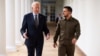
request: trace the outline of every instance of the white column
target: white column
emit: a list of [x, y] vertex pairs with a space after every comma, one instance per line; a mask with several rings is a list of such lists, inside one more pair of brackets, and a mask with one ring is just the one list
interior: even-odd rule
[[16, 50], [15, 39], [15, 3], [14, 2], [16, 1], [12, 0], [6, 0], [6, 41], [7, 47], [7, 51], [15, 51]]
[[30, 0], [25, 0], [25, 14], [29, 13], [30, 11], [31, 13], [31, 4]]
[[21, 21], [22, 23], [25, 12], [25, 0], [21, 0]]
[[26, 1], [28, 2], [28, 13], [31, 12], [32, 7], [31, 6], [31, 0]]
[[25, 7], [25, 14], [28, 13], [28, 4], [27, 0], [25, 0], [25, 5], [24, 3]]
[[5, 29], [6, 31], [5, 26], [6, 26], [5, 21], [5, 0], [1, 0], [0, 3], [0, 8], [1, 6], [0, 11], [0, 27], [1, 25], [0, 30], [0, 56], [6, 56], [6, 34]]
[[[25, 7], [26, 7], [25, 4], [25, 0], [21, 0], [21, 26], [22, 28], [22, 24], [23, 18], [26, 12], [24, 11], [26, 10]], [[25, 39], [21, 36], [21, 39], [24, 44]]]
[[16, 43], [17, 45], [21, 45], [22, 44], [21, 33], [20, 35], [21, 22], [21, 0], [15, 0], [15, 33]]
[[24, 7], [26, 7], [25, 4], [25, 0], [21, 0], [21, 23], [23, 20], [23, 16], [24, 18], [26, 8]]

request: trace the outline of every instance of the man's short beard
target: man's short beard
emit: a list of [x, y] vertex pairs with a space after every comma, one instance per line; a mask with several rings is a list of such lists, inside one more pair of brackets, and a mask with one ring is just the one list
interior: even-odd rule
[[65, 18], [69, 16], [67, 15], [64, 16]]

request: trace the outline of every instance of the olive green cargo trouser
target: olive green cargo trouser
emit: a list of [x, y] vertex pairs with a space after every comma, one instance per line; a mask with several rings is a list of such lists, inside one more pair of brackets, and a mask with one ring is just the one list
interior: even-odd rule
[[67, 56], [65, 55], [70, 56], [74, 56], [75, 49], [75, 45], [70, 44], [72, 45], [66, 45], [60, 44], [58, 50], [58, 56]]

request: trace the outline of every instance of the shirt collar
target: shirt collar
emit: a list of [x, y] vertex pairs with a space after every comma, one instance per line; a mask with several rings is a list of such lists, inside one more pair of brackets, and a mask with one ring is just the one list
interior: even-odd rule
[[[72, 16], [66, 21], [71, 21], [73, 17]], [[66, 19], [67, 18], [63, 19], [66, 20]]]
[[35, 20], [35, 15], [37, 15], [37, 19], [39, 14], [32, 13]]
[[35, 14], [34, 12], [31, 14], [35, 15], [39, 15], [40, 14]]

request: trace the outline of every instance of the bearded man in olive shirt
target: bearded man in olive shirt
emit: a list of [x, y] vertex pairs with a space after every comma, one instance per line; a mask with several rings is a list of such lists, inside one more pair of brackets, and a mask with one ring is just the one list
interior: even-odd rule
[[59, 45], [58, 52], [58, 56], [67, 56], [65, 55], [70, 56], [74, 56], [75, 46], [76, 43], [80, 35], [80, 25], [78, 20], [72, 17], [72, 8], [69, 6], [65, 6], [63, 9], [63, 11], [64, 19], [60, 20], [58, 23], [56, 32], [54, 38], [54, 45], [53, 43], [54, 49], [57, 45], [57, 40], [59, 36]]

